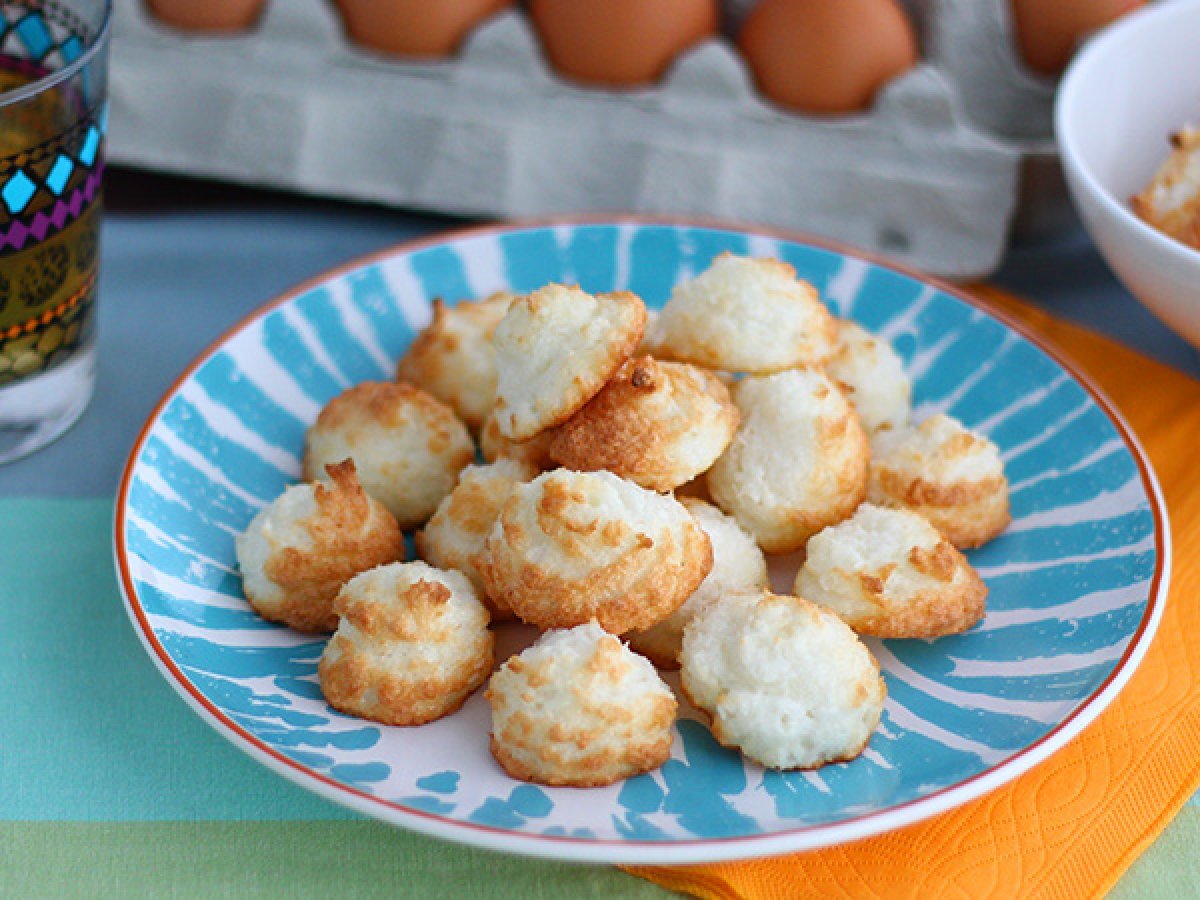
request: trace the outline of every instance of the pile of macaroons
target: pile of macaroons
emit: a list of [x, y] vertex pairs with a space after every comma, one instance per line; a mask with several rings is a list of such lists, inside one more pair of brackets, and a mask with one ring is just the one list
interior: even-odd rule
[[[399, 363], [397, 383], [360, 383], [328, 403], [307, 434], [303, 485], [293, 486], [255, 518], [237, 544], [247, 599], [261, 615], [302, 630], [335, 632], [319, 662], [320, 685], [330, 705], [351, 714], [395, 725], [418, 725], [453, 712], [488, 679], [492, 756], [515, 778], [556, 785], [597, 786], [656, 768], [669, 757], [677, 700], [656, 669], [679, 669], [682, 692], [709, 719], [716, 739], [769, 768], [809, 768], [858, 756], [879, 721], [886, 693], [877, 662], [857, 635], [933, 638], [970, 629], [984, 614], [986, 587], [959, 550], [989, 541], [1009, 523], [1008, 486], [996, 446], [945, 415], [910, 423], [910, 383], [894, 350], [853, 323], [837, 320], [788, 264], [725, 254], [675, 291], [655, 322], [632, 293], [592, 294], [554, 283], [525, 296], [502, 294], [452, 307], [435, 303], [433, 320]], [[494, 671], [492, 624], [515, 618], [538, 628], [542, 637]], [[790, 596], [770, 591], [765, 555], [806, 551]], [[403, 529], [413, 529], [421, 561], [404, 563]], [[486, 462], [477, 465], [474, 431]]]

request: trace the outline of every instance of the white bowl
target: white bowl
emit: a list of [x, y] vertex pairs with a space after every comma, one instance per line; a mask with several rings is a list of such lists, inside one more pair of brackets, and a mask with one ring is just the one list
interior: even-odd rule
[[1200, 0], [1172, 0], [1153, 4], [1119, 21], [1087, 43], [1064, 75], [1056, 101], [1055, 128], [1070, 192], [1087, 228], [1108, 263], [1132, 293], [1168, 325], [1200, 347], [1200, 252], [1156, 231], [1133, 214], [1128, 199], [1143, 188], [1169, 153], [1168, 136], [1189, 122], [1200, 124]]

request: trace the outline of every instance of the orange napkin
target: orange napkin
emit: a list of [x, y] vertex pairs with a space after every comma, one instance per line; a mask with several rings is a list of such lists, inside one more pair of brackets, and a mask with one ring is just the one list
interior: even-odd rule
[[1200, 383], [1094, 333], [1052, 317], [994, 289], [980, 285], [972, 290], [990, 305], [1026, 323], [1075, 361], [1112, 399], [1138, 435], [1157, 472], [1168, 506], [1173, 538], [1173, 568], [1167, 604], [1158, 632], [1137, 672], [1112, 705], [1083, 734], [1038, 767], [992, 793], [945, 814], [892, 833], [824, 850], [754, 861], [687, 867], [632, 867], [627, 870], [676, 890], [711, 898], [829, 896], [884, 898], [983, 897], [1009, 898], [1102, 896], [1138, 855], [1156, 838], [1200, 783], [1200, 606], [1196, 601], [1200, 575]]

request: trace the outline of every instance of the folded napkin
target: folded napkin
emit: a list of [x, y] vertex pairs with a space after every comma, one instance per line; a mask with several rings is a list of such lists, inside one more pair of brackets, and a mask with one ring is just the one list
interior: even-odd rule
[[1085, 732], [1041, 765], [998, 790], [948, 813], [889, 834], [829, 849], [762, 860], [687, 867], [630, 867], [628, 871], [674, 889], [712, 898], [830, 896], [885, 898], [920, 897], [1077, 897], [1102, 895], [1162, 830], [1200, 784], [1200, 557], [1200, 382], [1092, 332], [1057, 319], [993, 288], [972, 289], [986, 304], [1026, 324], [1073, 360], [1115, 403], [1135, 430], [1156, 469], [1167, 502], [1173, 538], [1173, 569], [1166, 608], [1156, 636], [1137, 672], [1115, 701]]

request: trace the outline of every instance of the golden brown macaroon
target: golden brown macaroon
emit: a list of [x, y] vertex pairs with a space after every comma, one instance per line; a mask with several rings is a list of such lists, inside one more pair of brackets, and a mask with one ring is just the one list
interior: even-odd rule
[[571, 629], [548, 631], [518, 656], [511, 657], [492, 677], [485, 695], [492, 707], [491, 753], [511, 777], [536, 783], [582, 787], [601, 786], [657, 768], [669, 758], [677, 701], [650, 664], [592, 622]]
[[825, 365], [826, 373], [844, 392], [854, 407], [865, 430], [869, 435], [880, 430], [894, 430], [907, 424], [911, 410], [911, 384], [899, 356], [888, 342], [851, 321], [839, 320], [835, 353]]
[[391, 725], [421, 725], [456, 711], [492, 671], [494, 638], [488, 627], [488, 614], [462, 573], [438, 570], [421, 562], [384, 565], [358, 575], [341, 588], [334, 605], [341, 621], [319, 660], [318, 670], [322, 692], [329, 704], [345, 713]]
[[513, 459], [531, 464], [541, 471], [557, 467], [549, 455], [549, 447], [554, 435], [554, 429], [549, 429], [541, 432], [532, 438], [522, 442], [511, 441], [501, 434], [494, 414], [489, 414], [484, 423], [480, 435], [480, 449], [486, 462], [494, 462], [500, 459]]
[[867, 497], [877, 505], [908, 509], [923, 516], [958, 548], [978, 547], [1000, 534], [1010, 521], [1008, 484], [998, 449], [990, 440], [968, 429], [951, 417], [939, 413], [916, 426], [879, 434], [875, 437]]
[[832, 613], [803, 598], [757, 592], [726, 594], [700, 611], [685, 630], [681, 655], [681, 687], [692, 704], [710, 716], [714, 737], [723, 745], [740, 749], [747, 757], [767, 767], [781, 769], [811, 768], [855, 758], [864, 750], [881, 717], [887, 690], [873, 655], [848, 626]]
[[328, 403], [307, 433], [304, 460], [305, 479], [316, 480], [327, 464], [353, 458], [364, 488], [389, 509], [404, 529], [424, 524], [454, 484], [459, 472], [474, 458], [474, 446], [466, 429], [450, 408], [425, 391], [406, 383], [366, 382], [352, 387]]
[[805, 365], [820, 365], [832, 354], [835, 338], [835, 322], [811, 284], [797, 278], [793, 266], [776, 259], [757, 259], [724, 253], [716, 257], [707, 270], [695, 278], [676, 286], [656, 322], [655, 335], [656, 354], [722, 371], [767, 374]]
[[515, 299], [494, 333], [498, 382], [494, 413], [500, 433], [511, 441], [526, 441], [547, 428], [566, 421], [601, 389], [641, 342], [647, 313], [642, 300], [628, 291], [593, 295], [576, 288], [552, 283], [528, 295]]
[[555, 431], [549, 447], [550, 456], [563, 466], [582, 471], [605, 469], [629, 479], [644, 487], [661, 492], [673, 490], [708, 470], [732, 440], [740, 417], [725, 386], [714, 374], [693, 365], [658, 361], [646, 356], [627, 362], [593, 399]]
[[338, 624], [332, 603], [342, 585], [359, 572], [404, 558], [403, 536], [397, 522], [382, 504], [367, 495], [358, 481], [352, 460], [326, 467], [331, 483], [293, 485], [255, 516], [245, 532], [236, 538], [236, 552], [247, 600], [260, 616], [308, 632], [332, 631]]
[[818, 369], [796, 369], [772, 375], [743, 378], [732, 391], [743, 421], [731, 445], [705, 477], [714, 502], [755, 536], [762, 548], [772, 554], [801, 549], [812, 534], [851, 515], [865, 496], [869, 445], [857, 416], [842, 392]]
[[594, 620], [615, 634], [649, 626], [676, 610], [712, 569], [712, 551], [709, 539], [685, 508], [670, 496], [657, 494], [606, 471], [581, 473], [558, 469], [513, 488], [476, 562], [489, 596], [510, 608], [519, 619], [542, 628], [567, 628]]
[[629, 632], [625, 637], [633, 650], [644, 655], [660, 668], [669, 669], [678, 668], [678, 657], [685, 628], [700, 610], [726, 593], [767, 589], [768, 585], [768, 569], [763, 553], [752, 536], [732, 518], [708, 503], [691, 497], [685, 497], [680, 500], [709, 537], [713, 550], [713, 565], [709, 574], [697, 589], [675, 612], [646, 630]]
[[633, 356], [657, 355], [660, 342], [660, 337], [658, 327], [658, 321], [661, 314], [659, 310], [647, 308], [642, 339], [635, 350]]
[[513, 614], [506, 606], [487, 597], [485, 587], [474, 562], [503, 505], [516, 485], [532, 480], [539, 472], [533, 465], [516, 460], [502, 459], [483, 466], [472, 465], [463, 470], [455, 487], [443, 501], [427, 524], [415, 537], [416, 549], [423, 559], [440, 568], [458, 570], [470, 579], [495, 621], [512, 620]]
[[420, 387], [451, 407], [464, 423], [478, 430], [494, 404], [497, 379], [494, 348], [491, 340], [496, 328], [515, 296], [506, 292], [497, 292], [478, 302], [465, 301], [450, 307], [440, 299], [434, 300], [432, 321], [415, 339], [397, 366], [397, 378]]
[[931, 638], [964, 632], [984, 616], [987, 587], [963, 555], [930, 524], [916, 513], [864, 503], [849, 520], [822, 530], [807, 543], [807, 558], [795, 581], [795, 593], [834, 612], [858, 633], [887, 638]]
[[1143, 191], [1132, 198], [1131, 204], [1135, 213], [1154, 228], [1195, 249], [1200, 250], [1200, 127], [1186, 127], [1171, 136], [1172, 152]]

